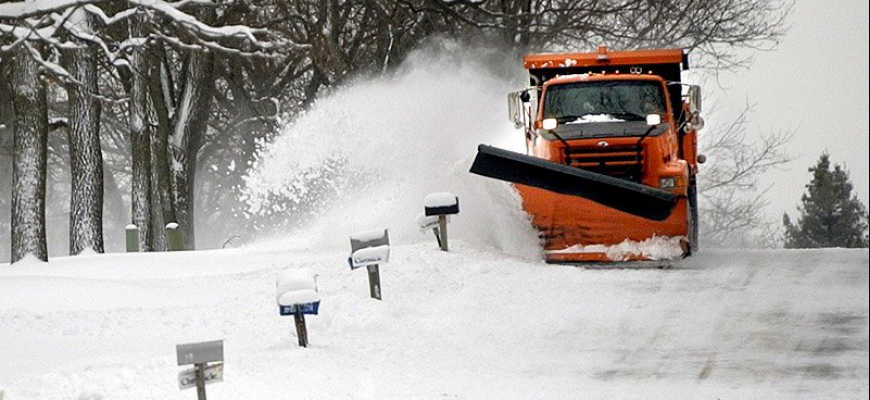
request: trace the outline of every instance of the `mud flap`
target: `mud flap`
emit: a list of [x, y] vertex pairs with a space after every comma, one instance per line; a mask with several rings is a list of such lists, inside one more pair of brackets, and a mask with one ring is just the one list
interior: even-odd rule
[[670, 192], [628, 181], [571, 167], [542, 159], [481, 144], [470, 171], [475, 174], [497, 179], [539, 188], [566, 195], [578, 196], [618, 210], [651, 220], [660, 221], [665, 220], [673, 211], [679, 196]]

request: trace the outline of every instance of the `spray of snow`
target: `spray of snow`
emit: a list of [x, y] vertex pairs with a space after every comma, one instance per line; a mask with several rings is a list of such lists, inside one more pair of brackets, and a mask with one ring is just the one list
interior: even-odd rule
[[587, 114], [573, 121], [566, 122], [566, 124], [576, 124], [596, 122], [624, 122], [625, 120], [614, 117], [609, 114]]
[[280, 238], [285, 243], [295, 243], [301, 246], [347, 247], [348, 235], [357, 231], [387, 227], [394, 242], [432, 241], [431, 236], [420, 232], [415, 221], [428, 194], [447, 191], [459, 196], [462, 212], [451, 220], [450, 237], [520, 257], [537, 258], [540, 251], [536, 235], [520, 205], [520, 198], [511, 186], [468, 173], [478, 145], [483, 143], [519, 151], [523, 146], [522, 132], [513, 129], [507, 119], [506, 93], [520, 86], [522, 82], [509, 82], [490, 73], [491, 67], [482, 62], [471, 61], [465, 50], [448, 46], [443, 52], [421, 51], [412, 55], [397, 72], [350, 84], [321, 99], [306, 113], [298, 118], [260, 152], [252, 172], [246, 177], [244, 194], [252, 215], [309, 214], [309, 218], [295, 222], [290, 237]]
[[654, 236], [640, 242], [627, 239], [620, 243], [612, 246], [596, 245], [581, 246], [577, 245], [561, 250], [553, 251], [549, 251], [548, 254], [571, 253], [605, 253], [612, 261], [624, 261], [629, 259], [633, 256], [642, 256], [651, 260], [668, 260], [680, 258], [683, 254], [683, 251], [680, 242], [686, 238], [682, 236], [673, 237]]

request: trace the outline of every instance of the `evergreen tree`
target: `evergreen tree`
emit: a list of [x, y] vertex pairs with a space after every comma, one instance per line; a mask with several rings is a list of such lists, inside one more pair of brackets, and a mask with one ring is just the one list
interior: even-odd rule
[[801, 196], [802, 205], [798, 207], [801, 215], [796, 224], [792, 224], [788, 214], [784, 214], [783, 221], [785, 228], [785, 248], [807, 248], [840, 247], [849, 248], [868, 247], [868, 238], [865, 232], [867, 228], [867, 211], [865, 207], [852, 192], [852, 186], [847, 172], [836, 164], [831, 171], [829, 155], [825, 153], [820, 158], [817, 164], [808, 170], [814, 175], [807, 187], [807, 193]]

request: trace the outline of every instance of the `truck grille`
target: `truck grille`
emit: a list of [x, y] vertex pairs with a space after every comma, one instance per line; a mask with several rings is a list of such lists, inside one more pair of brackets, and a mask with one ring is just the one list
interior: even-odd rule
[[566, 163], [570, 166], [609, 176], [640, 182], [642, 178], [643, 152], [639, 151], [638, 147], [630, 145], [626, 146], [612, 145], [605, 147], [574, 147], [566, 149]]

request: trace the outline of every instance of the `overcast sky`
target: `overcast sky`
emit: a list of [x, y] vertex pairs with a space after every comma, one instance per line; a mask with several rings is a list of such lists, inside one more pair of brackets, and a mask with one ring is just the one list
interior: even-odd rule
[[[756, 105], [747, 131], [750, 135], [790, 129], [796, 133], [788, 148], [789, 153], [797, 158], [782, 171], [771, 172], [764, 179], [765, 185], [771, 185], [769, 213], [778, 218], [785, 212], [797, 217], [796, 208], [811, 176], [807, 170], [816, 163], [823, 151], [827, 150], [833, 162], [845, 166], [860, 200], [868, 206], [868, 151], [870, 144], [868, 140], [870, 111], [868, 105], [868, 2], [864, 0], [841, 0], [825, 1], [799, 0], [787, 22], [791, 27], [786, 36], [775, 51], [756, 54], [752, 68], [722, 77], [724, 92], [714, 87], [715, 102], [734, 113], [748, 101]], [[723, 120], [726, 115], [711, 116]], [[715, 125], [711, 123], [708, 129], [716, 129]]]

